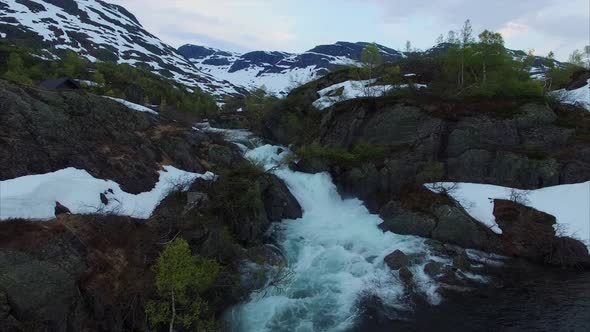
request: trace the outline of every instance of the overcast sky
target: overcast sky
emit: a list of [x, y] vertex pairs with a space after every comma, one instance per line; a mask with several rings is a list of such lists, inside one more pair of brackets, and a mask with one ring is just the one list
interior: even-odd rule
[[320, 44], [327, 44], [342, 40], [375, 42], [398, 49], [403, 49], [408, 39], [414, 47], [425, 49], [431, 47], [440, 33], [446, 34], [450, 29], [458, 29], [467, 18], [472, 20], [475, 33], [487, 29], [501, 31], [509, 48], [529, 50], [535, 49], [537, 55], [545, 55], [552, 50], [557, 54], [558, 59], [565, 60], [572, 50], [590, 44], [590, 0], [256, 0], [109, 0], [128, 8], [148, 30], [175, 47], [188, 43], [204, 45], [233, 51], [274, 50], [301, 52]]

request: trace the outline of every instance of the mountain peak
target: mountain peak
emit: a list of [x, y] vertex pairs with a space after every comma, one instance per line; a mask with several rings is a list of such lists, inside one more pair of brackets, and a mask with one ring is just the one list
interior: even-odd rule
[[113, 61], [135, 65], [144, 65], [155, 73], [175, 80], [188, 86], [196, 87], [218, 96], [242, 93], [242, 89], [201, 72], [190, 62], [174, 49], [144, 29], [135, 16], [121, 6], [98, 0], [29, 0], [25, 1], [10, 1], [0, 3], [0, 36], [18, 43], [26, 43], [26, 46], [57, 52], [61, 50], [72, 50], [91, 61]]

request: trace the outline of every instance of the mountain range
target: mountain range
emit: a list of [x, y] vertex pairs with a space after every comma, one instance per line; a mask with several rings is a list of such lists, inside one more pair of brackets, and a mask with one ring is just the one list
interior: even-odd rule
[[[243, 94], [252, 89], [263, 86], [269, 91], [277, 95], [284, 95], [292, 88], [317, 78], [341, 66], [359, 64], [363, 49], [370, 43], [362, 42], [353, 43], [341, 41], [328, 45], [320, 45], [302, 53], [291, 53], [276, 51], [255, 51], [241, 54], [203, 46], [187, 44], [177, 49], [163, 42], [144, 28], [134, 15], [121, 6], [98, 0], [8, 0], [0, 2], [0, 37], [26, 46], [47, 50], [50, 57], [66, 49], [72, 50], [92, 61], [114, 61], [143, 66], [160, 75], [173, 79], [190, 87], [197, 87], [216, 96], [220, 101], [224, 96]], [[382, 45], [377, 45], [383, 61], [392, 61], [405, 57], [404, 53]], [[545, 70], [545, 58], [538, 57], [531, 71], [532, 75], [542, 75]], [[447, 45], [441, 44], [424, 52], [429, 53], [444, 51]], [[522, 58], [527, 55], [521, 51], [513, 51], [514, 58]]]
[[[228, 81], [237, 86], [243, 86], [250, 89], [256, 87], [265, 86], [269, 91], [279, 95], [284, 94], [291, 88], [319, 77], [341, 66], [354, 65], [360, 63], [362, 51], [370, 43], [362, 42], [355, 43], [340, 41], [334, 44], [317, 46], [300, 54], [275, 51], [255, 51], [242, 54], [196, 45], [183, 45], [177, 51], [191, 61], [198, 69], [215, 77]], [[381, 58], [385, 61], [395, 61], [405, 56], [400, 52], [382, 45], [377, 45], [380, 51]]]

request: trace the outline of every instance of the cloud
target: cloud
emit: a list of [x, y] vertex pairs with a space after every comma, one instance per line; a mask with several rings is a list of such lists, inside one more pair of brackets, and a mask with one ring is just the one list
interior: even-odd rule
[[[225, 47], [230, 46], [235, 50], [262, 48], [270, 49], [283, 46], [295, 37], [295, 33], [291, 29], [291, 21], [289, 17], [280, 12], [279, 8], [270, 4], [264, 0], [213, 0], [121, 0], [117, 2], [128, 9], [137, 16], [141, 23], [149, 30], [168, 43], [177, 46], [187, 43], [197, 43], [201, 40], [213, 41], [215, 47]], [[197, 40], [190, 40], [194, 36]]]
[[507, 23], [498, 31], [503, 35], [504, 38], [510, 38], [519, 34], [522, 34], [527, 32], [530, 28], [528, 25], [521, 23], [511, 21]]
[[258, 50], [304, 51], [320, 43], [332, 43], [338, 40], [357, 41], [376, 41], [391, 47], [401, 48], [409, 38], [416, 47], [429, 48], [439, 34], [460, 28], [466, 18], [472, 20], [475, 35], [485, 29], [500, 31], [504, 36], [508, 47], [522, 49], [552, 50], [563, 60], [571, 50], [589, 44], [589, 0], [583, 0], [272, 0], [120, 0], [116, 1], [134, 13], [146, 28], [166, 42], [174, 46], [193, 43], [237, 51]]

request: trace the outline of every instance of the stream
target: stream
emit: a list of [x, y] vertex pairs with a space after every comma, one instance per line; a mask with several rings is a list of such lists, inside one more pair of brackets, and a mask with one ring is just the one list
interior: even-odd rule
[[[309, 332], [316, 331], [497, 331], [545, 330], [562, 331], [590, 331], [590, 275], [532, 268], [528, 263], [511, 263], [500, 269], [483, 269], [491, 275], [470, 275], [478, 286], [475, 291], [442, 300], [436, 291], [439, 285], [424, 273], [424, 265], [429, 260], [449, 264], [448, 258], [438, 256], [424, 243], [425, 239], [382, 231], [377, 227], [382, 221], [379, 216], [371, 214], [359, 199], [342, 199], [328, 173], [309, 174], [292, 171], [280, 162], [289, 154], [288, 149], [279, 146], [265, 145], [245, 131], [204, 128], [206, 130], [219, 132], [242, 149], [246, 158], [258, 163], [283, 180], [302, 207], [303, 218], [276, 223], [269, 231], [269, 236], [285, 258], [291, 275], [279, 288], [270, 288], [264, 292], [254, 292], [243, 302], [227, 310], [225, 317], [231, 331], [259, 332], [268, 331], [278, 332], [285, 331]], [[413, 288], [411, 296], [397, 273], [389, 269], [384, 262], [385, 256], [398, 249], [409, 255], [416, 254], [422, 257], [421, 262], [411, 266]], [[376, 304], [378, 313], [367, 310], [366, 302]], [[491, 282], [491, 280], [508, 280], [509, 282]]]

